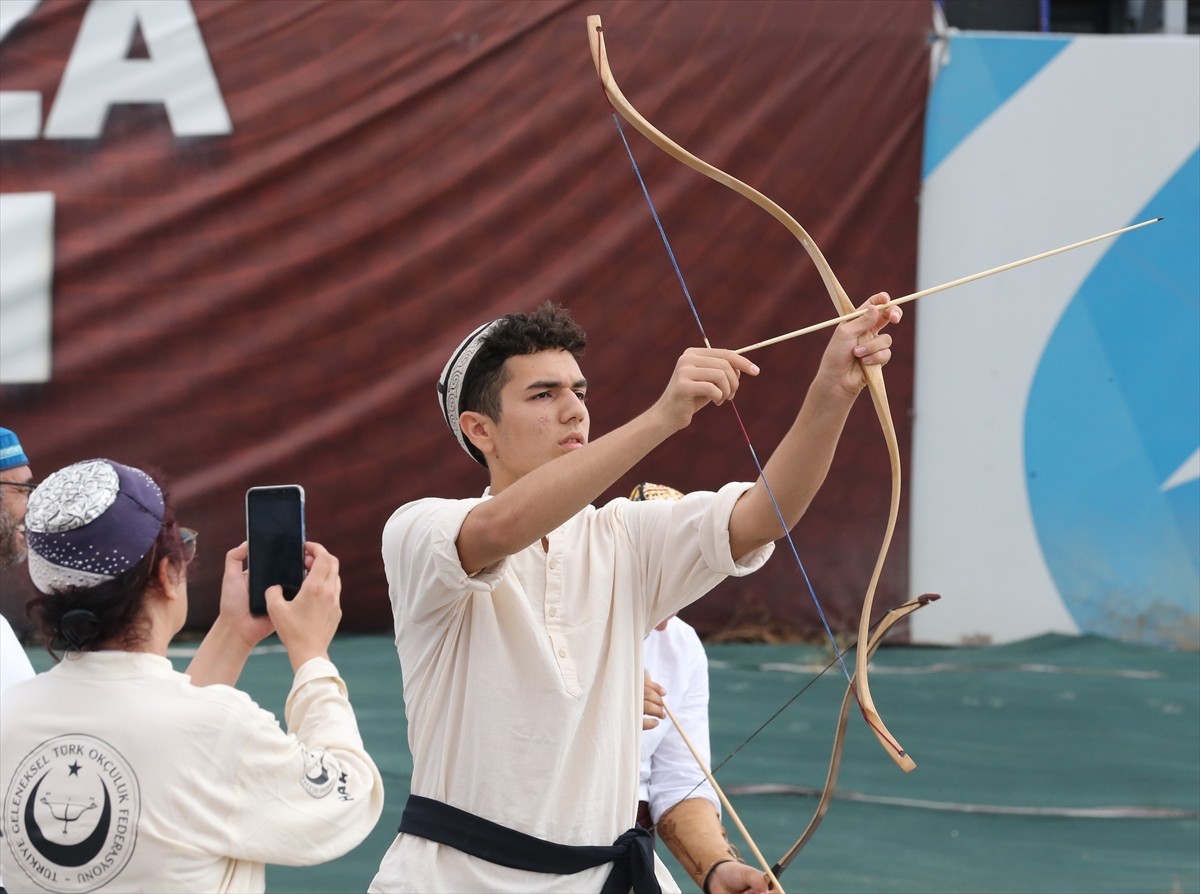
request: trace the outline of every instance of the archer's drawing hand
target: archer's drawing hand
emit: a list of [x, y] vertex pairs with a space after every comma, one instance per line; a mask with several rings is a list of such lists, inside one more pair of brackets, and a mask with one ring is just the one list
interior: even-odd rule
[[719, 405], [732, 398], [738, 389], [742, 374], [758, 375], [760, 369], [752, 361], [728, 349], [688, 348], [678, 359], [670, 381], [656, 404], [657, 409], [675, 430], [686, 428], [697, 411], [711, 403]]

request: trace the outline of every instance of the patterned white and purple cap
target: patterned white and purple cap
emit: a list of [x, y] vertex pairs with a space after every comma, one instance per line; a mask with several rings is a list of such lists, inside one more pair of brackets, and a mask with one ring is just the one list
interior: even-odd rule
[[48, 594], [71, 586], [91, 587], [112, 579], [133, 567], [148, 553], [161, 531], [165, 508], [162, 492], [152, 478], [142, 471], [107, 459], [95, 459], [70, 465], [50, 475], [30, 494], [26, 514], [29, 574], [37, 590]]
[[451, 355], [440, 376], [437, 385], [439, 401], [443, 414], [455, 437], [466, 452], [477, 462], [486, 466], [486, 461], [478, 449], [473, 446], [462, 432], [459, 419], [461, 414], [460, 403], [463, 385], [469, 366], [492, 330], [502, 319], [497, 319], [479, 326], [462, 341]]

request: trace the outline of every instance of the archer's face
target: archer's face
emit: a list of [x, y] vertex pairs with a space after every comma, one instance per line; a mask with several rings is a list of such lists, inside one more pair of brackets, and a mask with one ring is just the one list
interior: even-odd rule
[[536, 354], [511, 357], [504, 363], [510, 380], [502, 387], [500, 420], [490, 422], [491, 439], [486, 455], [492, 475], [492, 491], [496, 492], [539, 466], [582, 447], [587, 444], [590, 421], [586, 405], [586, 382], [574, 357], [565, 350], [546, 350]]

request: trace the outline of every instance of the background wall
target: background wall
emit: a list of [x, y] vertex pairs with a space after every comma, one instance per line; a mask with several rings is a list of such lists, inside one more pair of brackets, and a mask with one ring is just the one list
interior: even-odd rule
[[[678, 353], [699, 340], [599, 90], [583, 26], [588, 13], [603, 15], [611, 63], [627, 97], [670, 137], [775, 198], [817, 239], [850, 295], [911, 291], [915, 278], [916, 225], [931, 8], [924, 0], [808, 3], [461, 2], [114, 0], [110, 3], [13, 1], [0, 6], [0, 357], [0, 412], [33, 457], [35, 476], [96, 454], [167, 471], [183, 522], [202, 531], [188, 623], [205, 627], [214, 614], [223, 551], [243, 539], [243, 493], [251, 485], [299, 482], [307, 489], [309, 532], [341, 558], [347, 630], [391, 627], [378, 543], [384, 521], [399, 504], [425, 494], [475, 495], [486, 477], [455, 445], [435, 404], [434, 381], [452, 347], [476, 323], [553, 298], [570, 306], [593, 338], [586, 360], [595, 433], [610, 429], [649, 404], [665, 383]], [[776, 222], [731, 192], [685, 169], [633, 134], [635, 150], [713, 342], [741, 346], [830, 317], [833, 308], [804, 252]], [[850, 422], [830, 481], [797, 534], [802, 555], [836, 628], [853, 627], [887, 514], [888, 466], [875, 415], [864, 399]], [[687, 616], [704, 632], [750, 627], [760, 635], [813, 633], [815, 614], [793, 562], [782, 551], [759, 575], [726, 586]], [[693, 490], [756, 474], [731, 412], [713, 408], [604, 496], [624, 495], [643, 478]], [[761, 351], [763, 376], [739, 395], [739, 408], [761, 452], [780, 438], [820, 358], [824, 335]], [[889, 377], [893, 412], [907, 456], [913, 326], [901, 328]], [[902, 521], [879, 594], [880, 607], [905, 596], [908, 526]], [[3, 577], [3, 610], [20, 626], [28, 585], [20, 573]]]
[[911, 589], [937, 588], [950, 597], [913, 619], [913, 638], [921, 641], [1010, 640], [1049, 631], [1095, 633], [1160, 644], [1200, 648], [1200, 168], [1200, 40], [1192, 36], [1062, 37], [954, 34], [940, 47], [940, 68], [928, 111], [921, 210], [919, 285], [925, 287], [1157, 216], [1164, 222], [924, 300], [917, 323]]
[[[214, 615], [222, 552], [243, 538], [242, 494], [251, 485], [299, 481], [308, 491], [310, 532], [343, 559], [347, 630], [388, 630], [391, 622], [378, 550], [379, 532], [394, 507], [423, 494], [478, 494], [487, 479], [453, 443], [435, 404], [433, 383], [451, 347], [478, 322], [552, 298], [570, 306], [593, 337], [586, 361], [595, 433], [612, 428], [654, 399], [681, 349], [699, 340], [594, 76], [583, 22], [589, 12], [603, 15], [611, 62], [626, 95], [670, 137], [776, 198], [814, 235], [852, 297], [883, 289], [899, 295], [1161, 213], [1164, 224], [911, 305], [887, 379], [907, 477], [900, 524], [880, 586], [880, 609], [927, 590], [948, 597], [913, 621], [918, 641], [1008, 640], [1043, 632], [1091, 632], [1195, 647], [1200, 607], [1198, 164], [1200, 45], [1195, 37], [959, 34], [930, 41], [935, 9], [923, 0], [781, 3], [390, 2], [327, 0], [266, 4], [227, 0], [9, 0], [0, 6], [0, 415], [31, 451], [36, 475], [96, 454], [166, 471], [183, 519], [203, 532], [188, 624], [204, 628]], [[832, 308], [804, 251], [762, 211], [669, 159], [631, 131], [631, 142], [713, 342], [738, 347], [828, 317]], [[828, 483], [796, 533], [800, 554], [836, 630], [852, 629], [886, 517], [889, 470], [876, 419], [864, 398], [853, 414]], [[706, 636], [817, 637], [820, 627], [796, 565], [783, 549], [759, 575], [729, 583], [685, 614]], [[624, 495], [641, 479], [693, 490], [756, 474], [731, 413], [713, 408], [601, 498]], [[764, 372], [737, 401], [760, 453], [782, 436], [826, 341], [815, 334], [758, 352]], [[0, 604], [20, 628], [29, 587], [23, 572], [0, 575]]]

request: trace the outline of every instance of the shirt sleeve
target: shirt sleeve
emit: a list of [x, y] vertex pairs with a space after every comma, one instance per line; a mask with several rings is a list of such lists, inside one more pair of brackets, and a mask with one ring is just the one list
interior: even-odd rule
[[503, 575], [505, 559], [469, 576], [462, 566], [457, 550], [456, 541], [467, 514], [487, 497], [457, 500], [427, 498], [404, 505], [395, 512], [385, 526], [382, 539], [382, 551], [389, 592], [397, 622], [403, 617], [421, 623], [437, 612], [473, 593], [492, 591]]
[[380, 772], [365, 751], [345, 685], [333, 664], [324, 658], [313, 658], [298, 669], [284, 709], [288, 730], [285, 734], [271, 714], [254, 705], [254, 714], [246, 718], [244, 743], [236, 775], [233, 814], [230, 824], [231, 855], [238, 859], [285, 865], [312, 865], [339, 857], [361, 843], [374, 827], [383, 809], [384, 795]]
[[730, 519], [734, 507], [743, 494], [754, 485], [749, 482], [735, 482], [723, 486], [715, 495], [699, 523], [701, 552], [706, 563], [714, 570], [730, 576], [740, 577], [751, 573], [761, 567], [773, 553], [774, 544], [770, 543], [750, 552], [739, 560], [734, 560], [731, 553], [729, 530]]
[[773, 552], [774, 544], [769, 543], [735, 561], [732, 557], [729, 536], [729, 519], [738, 500], [753, 484], [735, 481], [715, 492], [699, 491], [690, 493], [677, 501], [613, 501], [625, 521], [634, 551], [640, 564], [641, 590], [649, 595], [647, 633], [653, 625], [699, 598], [727, 577], [747, 575], [762, 566]]

